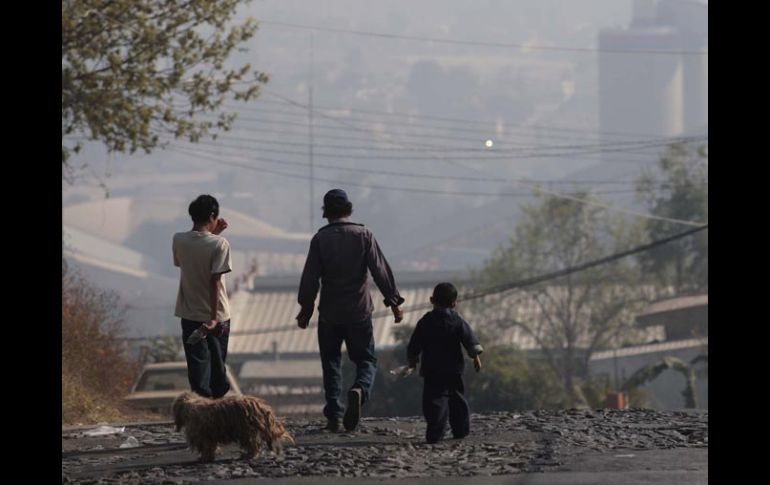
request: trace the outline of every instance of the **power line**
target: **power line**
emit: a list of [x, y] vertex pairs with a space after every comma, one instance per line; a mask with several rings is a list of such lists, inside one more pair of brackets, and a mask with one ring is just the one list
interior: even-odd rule
[[[510, 193], [502, 192], [498, 193], [467, 191], [452, 191], [429, 189], [367, 184], [317, 177], [313, 179], [334, 184], [342, 184], [364, 188], [429, 194], [466, 196], [503, 197], [532, 197], [538, 195], [535, 193]], [[297, 179], [310, 179], [309, 175], [288, 173], [237, 162], [221, 160], [221, 159], [202, 155], [200, 150], [193, 150], [189, 148], [172, 145], [169, 149], [186, 155], [220, 164]], [[277, 160], [257, 158], [249, 158], [250, 161], [297, 165], [307, 167], [307, 164]], [[635, 190], [608, 190], [594, 192], [598, 194], [622, 194], [635, 193]], [[405, 177], [412, 175], [400, 174]], [[578, 200], [584, 200], [577, 197]]]
[[[412, 119], [421, 119], [467, 125], [481, 125], [489, 127], [486, 132], [497, 126], [497, 121], [488, 121], [420, 114], [407, 113], [334, 106], [316, 106], [316, 109], [321, 109], [331, 111], [370, 114]], [[548, 125], [528, 125], [509, 123], [506, 129], [539, 130], [606, 136], [613, 136], [629, 138], [654, 138], [656, 135], [614, 131], [601, 131], [576, 128], [560, 127]], [[270, 90], [264, 89], [263, 92], [269, 96], [277, 97], [281, 101], [275, 101], [268, 99], [258, 98], [254, 101], [258, 104], [262, 103], [280, 105], [285, 105], [287, 99]], [[263, 110], [255, 106], [240, 104], [239, 106], [247, 111], [257, 112]], [[227, 104], [236, 107], [231, 102]], [[279, 111], [285, 113], [291, 113], [288, 111]]]
[[[669, 141], [657, 141], [643, 142], [633, 142], [610, 144], [546, 146], [527, 148], [513, 148], [506, 150], [507, 154], [488, 153], [473, 159], [473, 161], [494, 160], [512, 161], [516, 159], [547, 158], [557, 158], [606, 153], [632, 153], [636, 151], [653, 149], [666, 148], [673, 142]], [[406, 160], [410, 161], [425, 160], [434, 160], [438, 158], [434, 155], [408, 155], [354, 154], [334, 152], [319, 153], [314, 151], [314, 155], [320, 157], [347, 158], [359, 159], [364, 158]], [[307, 153], [281, 149], [261, 148], [266, 152], [296, 155]], [[439, 159], [449, 159], [470, 161], [467, 155], [454, 156], [450, 155], [441, 155]], [[706, 137], [688, 137], [680, 139], [681, 142], [687, 142], [706, 141]], [[293, 123], [299, 125], [307, 127], [307, 123]], [[233, 135], [222, 135], [224, 139]], [[315, 126], [315, 128], [327, 128], [323, 126]], [[251, 142], [251, 140], [245, 139], [244, 141]], [[264, 122], [270, 121], [260, 120]]]
[[[521, 182], [546, 185], [614, 185], [621, 186], [637, 184], [638, 180], [606, 179], [532, 179], [526, 178], [520, 179], [502, 178], [498, 176], [485, 177], [426, 174], [419, 173], [369, 169], [326, 164], [314, 164], [318, 167], [335, 170], [407, 177], [459, 181], [503, 183], [516, 183]], [[227, 145], [203, 140], [199, 140], [193, 144], [210, 146], [221, 150], [203, 150], [199, 148], [176, 146], [181, 149], [185, 148], [213, 155], [222, 155], [222, 150], [234, 150], [238, 152], [235, 156], [239, 156], [243, 153], [254, 151], [252, 147], [231, 144]], [[307, 164], [297, 161], [280, 159], [271, 159], [242, 155], [244, 159], [253, 160], [259, 162], [287, 165], [307, 166]], [[219, 135], [218, 140], [227, 139], [242, 140], [254, 143], [269, 143], [273, 141], [254, 139], [249, 139]], [[88, 142], [93, 141], [85, 137], [71, 137], [72, 140]], [[669, 187], [673, 184], [658, 184], [658, 187]], [[370, 147], [350, 147], [354, 148], [367, 149]], [[317, 144], [314, 146], [329, 146]], [[228, 156], [233, 156], [229, 153], [224, 154]], [[300, 144], [305, 147], [308, 144]], [[708, 185], [705, 181], [702, 185]]]
[[[459, 146], [445, 143], [441, 145], [419, 142], [409, 142], [409, 147], [386, 140], [381, 140], [394, 146], [386, 147], [368, 145], [354, 145], [349, 143], [368, 143], [372, 141], [376, 143], [381, 141], [359, 138], [354, 138], [349, 135], [342, 136], [325, 133], [314, 133], [314, 139], [340, 140], [348, 143], [345, 145], [316, 143], [315, 147], [336, 148], [354, 150], [367, 150], [389, 152], [398, 152], [433, 153], [450, 152], [473, 153], [478, 151], [483, 152], [489, 152], [489, 148], [472, 148], [465, 146]], [[272, 133], [297, 138], [306, 139], [306, 133], [291, 133], [281, 129], [261, 128], [247, 129], [236, 129], [230, 131], [236, 133], [243, 131], [247, 133]], [[624, 158], [616, 158], [614, 160], [621, 163], [648, 163], [656, 160], [648, 158], [625, 158], [631, 156], [643, 156], [635, 151], [624, 152]], [[278, 144], [292, 146], [307, 146], [306, 142], [294, 140], [284, 143], [273, 138], [267, 141], [254, 137], [244, 140], [253, 143], [261, 142], [268, 144]], [[218, 134], [215, 139], [244, 139], [235, 135], [228, 135]], [[585, 160], [596, 161], [595, 157], [588, 157], [576, 155], [569, 157], [574, 160]], [[435, 155], [426, 158], [434, 160], [441, 160], [440, 155]], [[440, 137], [454, 140], [458, 137]], [[422, 141], [425, 136], [413, 135], [419, 137]], [[372, 139], [376, 137], [373, 135], [368, 135]], [[643, 148], [638, 150], [649, 150], [649, 148]], [[473, 139], [477, 144], [479, 139]]]
[[[551, 190], [546, 190], [540, 187], [522, 182], [517, 182], [518, 184], [535, 188], [554, 197], [570, 200], [580, 203], [589, 205], [593, 205], [613, 211], [627, 214], [639, 217], [658, 220], [692, 226], [698, 226], [703, 224], [699, 222], [688, 221], [665, 217], [619, 208], [609, 204], [595, 201], [588, 199], [583, 199]], [[482, 173], [477, 169], [452, 160], [437, 158], [439, 160], [474, 171], [478, 173]], [[289, 103], [298, 106], [303, 106], [303, 104], [282, 96], [274, 95]], [[389, 143], [397, 144], [398, 143], [388, 139]]]
[[[476, 129], [465, 127], [453, 127], [411, 124], [405, 125], [403, 121], [391, 120], [383, 120], [375, 118], [344, 118], [330, 116], [326, 119], [332, 119], [336, 122], [341, 121], [363, 122], [374, 123], [381, 125], [391, 125], [401, 127], [407, 127], [411, 130], [415, 129], [434, 130], [446, 133], [446, 130], [461, 130], [465, 132], [477, 132], [486, 137], [496, 137], [495, 128], [483, 129]], [[591, 143], [577, 146], [614, 145], [631, 145], [654, 142], [665, 142], [669, 143], [686, 142], [693, 138], [705, 138], [705, 135], [675, 136], [656, 136], [640, 137], [636, 140], [627, 140], [605, 141]], [[253, 109], [246, 109], [245, 111], [274, 114], [296, 118], [308, 116], [305, 109], [301, 112], [293, 111], [281, 111]], [[239, 115], [237, 119], [254, 122], [273, 123], [285, 123], [292, 120], [285, 120], [269, 118], [252, 118]], [[530, 134], [527, 138], [533, 137], [575, 140], [574, 136], [545, 136], [541, 134]], [[520, 145], [516, 146], [537, 148], [543, 145]], [[524, 137], [522, 135], [511, 132], [506, 135]], [[488, 149], [478, 147], [474, 150], [488, 151]], [[479, 138], [470, 138], [478, 143]], [[504, 130], [513, 131], [510, 126]], [[319, 107], [314, 107], [314, 111], [318, 112]], [[429, 133], [421, 136], [434, 136]], [[513, 127], [520, 129], [528, 129], [524, 127]], [[572, 144], [563, 147], [571, 147], [576, 145]], [[557, 145], [553, 146], [562, 147]]]
[[[691, 138], [707, 138], [707, 134], [693, 137], [652, 137], [651, 134], [645, 142], [664, 142], [673, 143], [679, 141], [687, 141]], [[266, 92], [266, 93], [296, 107], [307, 110], [308, 106], [273, 92]], [[320, 114], [325, 118], [338, 124], [364, 132], [369, 135], [368, 131], [332, 116]], [[441, 138], [453, 140], [464, 140], [479, 143], [478, 138], [472, 138], [455, 135], [449, 136], [445, 136], [433, 134], [428, 134], [433, 138]], [[294, 123], [285, 120], [269, 121], [254, 118], [240, 117], [242, 119], [257, 122], [273, 122], [290, 125]], [[573, 139], [575, 138], [555, 135], [545, 135], [536, 132], [535, 137], [561, 139]], [[416, 137], [423, 138], [427, 135], [413, 134], [405, 134], [401, 137]], [[335, 127], [324, 126], [325, 129], [340, 129]], [[437, 127], [431, 127], [427, 129], [439, 130], [443, 128]], [[487, 136], [491, 136], [488, 131], [480, 131]], [[403, 123], [389, 123], [404, 127]], [[627, 141], [630, 143], [636, 143], [640, 141]], [[378, 120], [377, 123], [388, 124]], [[523, 126], [518, 129], [528, 129]], [[536, 129], [542, 129], [542, 127], [533, 127]], [[462, 131], [469, 131], [467, 128]], [[514, 136], [514, 133], [509, 134]]]
[[556, 51], [590, 53], [644, 54], [665, 55], [683, 55], [708, 56], [708, 51], [681, 51], [648, 49], [625, 49], [589, 48], [558, 46], [539, 46], [516, 43], [508, 43], [446, 39], [418, 36], [404, 35], [347, 29], [334, 28], [267, 20], [258, 20], [262, 24], [291, 28], [372, 37], [418, 41], [457, 45], [503, 48], [511, 48], [546, 51]]
[[[457, 146], [445, 144], [439, 145], [424, 143], [424, 140], [446, 140], [454, 142], [464, 141], [478, 144], [482, 141], [477, 137], [471, 137], [459, 135], [428, 133], [413, 132], [397, 134], [405, 142], [396, 145], [404, 151], [443, 151], [449, 151]], [[645, 154], [650, 155], [649, 150], [665, 147], [675, 142], [706, 141], [706, 135], [699, 137], [672, 139], [663, 139], [659, 141], [641, 142], [629, 142], [628, 146], [621, 145], [619, 151], [631, 156], [637, 155], [641, 157]], [[237, 120], [273, 125], [280, 125], [300, 127], [306, 127], [306, 123], [295, 121], [251, 118], [239, 116]], [[362, 142], [366, 140], [354, 138], [349, 135], [343, 136], [334, 136], [327, 133], [315, 133], [316, 137]], [[353, 125], [347, 124], [347, 129], [335, 126], [315, 124], [315, 130], [331, 130], [332, 132], [349, 131]], [[389, 133], [370, 133], [363, 128], [357, 127], [359, 131], [370, 137], [391, 137], [396, 135]], [[555, 149], [545, 145], [524, 145], [520, 150], [528, 149], [532, 151]], [[265, 130], [261, 128], [254, 128], [245, 131], [262, 132], [286, 133], [286, 130]], [[505, 139], [491, 136], [498, 144], [503, 143], [516, 144]], [[607, 143], [595, 145], [611, 149], [619, 145]], [[648, 161], [643, 158], [623, 160], [630, 163]], [[500, 148], [492, 149], [481, 149], [482, 152], [491, 153], [502, 150]], [[595, 150], [586, 149], [585, 154], [597, 153]], [[425, 150], [414, 150], [415, 146]], [[342, 120], [335, 120], [339, 123], [346, 123]], [[417, 142], [411, 141], [411, 139], [420, 140]], [[320, 113], [316, 112], [320, 116], [324, 116]], [[465, 147], [466, 151], [472, 151]], [[430, 159], [435, 157], [426, 157]]]
[[[316, 163], [315, 166], [327, 169], [381, 175], [439, 180], [470, 182], [515, 183], [524, 182], [542, 184], [561, 184], [565, 185], [581, 183], [585, 184], [608, 185], [621, 185], [636, 184], [638, 181], [613, 181], [609, 180], [597, 181], [532, 180], [522, 179], [515, 179], [500, 177], [482, 177], [427, 174], [379, 169], [371, 169]], [[244, 160], [285, 165], [291, 165], [307, 167], [309, 165], [298, 161], [288, 160], [269, 159], [244, 155], [243, 151], [251, 149], [237, 145], [222, 145], [215, 143], [203, 141], [199, 141], [195, 144], [202, 144], [226, 150], [236, 150], [235, 154], [218, 151], [201, 149], [195, 146], [194, 150], [213, 155], [219, 155], [236, 156]], [[193, 150], [193, 147], [183, 147], [179, 145], [172, 146]], [[618, 193], [616, 192], [599, 192], [603, 193]]]
[[[631, 149], [666, 146], [676, 141], [660, 142], [643, 142], [621, 142], [575, 145], [553, 145], [527, 146], [515, 148], [473, 148], [453, 147], [435, 148], [413, 147], [397, 147], [359, 146], [347, 144], [332, 144], [314, 143], [314, 147], [339, 149], [340, 150], [365, 150], [391, 152], [399, 151], [406, 152], [432, 152], [441, 151], [477, 153], [484, 158], [489, 158], [489, 155], [504, 153], [537, 153], [549, 150], [581, 150], [626, 148]], [[274, 139], [266, 140], [251, 137], [247, 138], [224, 134], [218, 134], [217, 139], [227, 139], [252, 143], [259, 143], [271, 145], [292, 146], [299, 146], [308, 147], [308, 142], [288, 142]], [[695, 141], [697, 138], [682, 138], [677, 141], [684, 143]], [[397, 158], [413, 157], [407, 154]], [[380, 155], [372, 155], [373, 158], [380, 158]], [[494, 158], [505, 158], [502, 156]]]
[[[702, 136], [678, 137], [658, 137], [646, 140], [628, 141], [623, 143], [646, 145], [651, 144], [655, 146], [641, 146], [626, 151], [641, 151], [656, 148], [658, 144], [662, 146], [672, 143], [683, 142], [687, 142], [708, 139], [708, 135], [700, 135]], [[424, 134], [418, 134], [411, 132], [406, 134], [400, 134], [399, 138], [419, 138], [421, 141], [427, 137], [437, 139], [445, 139], [454, 141], [459, 140], [463, 140], [475, 143], [479, 143], [479, 139], [475, 137], [471, 138], [458, 135]], [[319, 113], [320, 116], [335, 123], [355, 130], [363, 133], [370, 137], [374, 136], [380, 138], [386, 137], [391, 138], [392, 134], [375, 133], [334, 117]], [[268, 92], [266, 93], [300, 109], [307, 110], [309, 106], [273, 92]], [[269, 121], [267, 120], [241, 117], [241, 119], [262, 123], [270, 123], [294, 125], [299, 125], [291, 121], [281, 120]], [[321, 128], [338, 131], [342, 128], [329, 126], [321, 126]], [[396, 145], [404, 145], [399, 143], [395, 143], [391, 140], [387, 138], [386, 142]], [[601, 146], [622, 142], [602, 142]], [[536, 137], [543, 137], [537, 133]], [[441, 129], [433, 127], [431, 129]], [[535, 145], [536, 149], [540, 146]], [[507, 138], [499, 138], [504, 140]]]

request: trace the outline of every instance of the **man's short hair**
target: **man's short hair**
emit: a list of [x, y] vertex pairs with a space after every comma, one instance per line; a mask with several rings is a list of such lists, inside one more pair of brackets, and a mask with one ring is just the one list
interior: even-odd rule
[[332, 189], [326, 193], [324, 197], [323, 214], [324, 218], [336, 219], [350, 216], [352, 213], [353, 206], [344, 190], [340, 189]]
[[210, 195], [200, 195], [189, 205], [188, 212], [195, 224], [200, 224], [209, 222], [210, 216], [213, 215], [218, 218], [219, 212], [219, 205], [217, 199]]
[[322, 215], [324, 218], [337, 219], [350, 216], [353, 210], [352, 202], [348, 202], [343, 206], [324, 206]]
[[433, 293], [433, 303], [442, 307], [449, 307], [456, 302], [458, 294], [456, 287], [448, 282], [443, 282], [435, 286]]

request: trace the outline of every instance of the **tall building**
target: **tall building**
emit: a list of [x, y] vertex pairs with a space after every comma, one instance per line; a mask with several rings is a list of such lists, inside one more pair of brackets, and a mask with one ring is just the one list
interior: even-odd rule
[[[655, 137], [706, 133], [708, 120], [708, 56], [694, 52], [707, 51], [708, 39], [708, 5], [694, 0], [633, 0], [633, 19], [627, 27], [602, 29], [599, 35], [599, 104], [600, 132], [625, 132]], [[674, 54], [613, 52], [619, 50], [649, 50], [679, 52]]]

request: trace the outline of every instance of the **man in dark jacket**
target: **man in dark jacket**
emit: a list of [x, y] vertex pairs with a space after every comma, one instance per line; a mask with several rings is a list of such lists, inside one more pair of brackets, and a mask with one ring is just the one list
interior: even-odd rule
[[[327, 430], [339, 431], [341, 417], [345, 428], [350, 431], [356, 428], [361, 416], [361, 407], [369, 398], [376, 371], [377, 360], [375, 355], [372, 322], [373, 302], [368, 288], [367, 269], [384, 298], [384, 304], [392, 309], [396, 324], [402, 320], [403, 314], [399, 307], [404, 301], [398, 292], [392, 272], [372, 233], [361, 224], [351, 222], [352, 205], [343, 189], [333, 189], [324, 196], [323, 216], [329, 223], [318, 231], [312, 238], [298, 293], [298, 302], [302, 308], [296, 319], [300, 328], [307, 328], [311, 317], [316, 296], [320, 287], [318, 338], [326, 400], [324, 414], [328, 421]], [[344, 410], [339, 400], [342, 391], [341, 360], [341, 345], [344, 340], [349, 357], [356, 365], [356, 379], [348, 393], [348, 405]]]

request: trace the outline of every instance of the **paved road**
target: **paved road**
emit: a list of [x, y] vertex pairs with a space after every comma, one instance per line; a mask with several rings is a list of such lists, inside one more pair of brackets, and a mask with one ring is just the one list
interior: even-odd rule
[[[358, 485], [457, 485], [462, 483], [517, 484], [623, 484], [706, 484], [708, 480], [708, 414], [646, 411], [573, 410], [569, 411], [486, 414], [473, 416], [471, 436], [463, 440], [448, 440], [436, 445], [428, 445], [423, 441], [424, 424], [420, 418], [365, 418], [358, 432], [333, 434], [321, 430], [322, 420], [292, 420], [287, 423], [297, 442], [278, 456], [267, 454], [250, 461], [239, 460], [237, 447], [223, 447], [214, 463], [201, 464], [187, 448], [182, 436], [168, 424], [148, 424], [127, 427], [123, 433], [99, 437], [84, 436], [83, 430], [67, 430], [62, 432], [62, 477], [64, 483], [192, 483], [202, 481], [231, 484], [252, 483], [276, 483], [297, 485], [351, 483]], [[131, 435], [141, 446], [134, 448], [119, 448]]]

